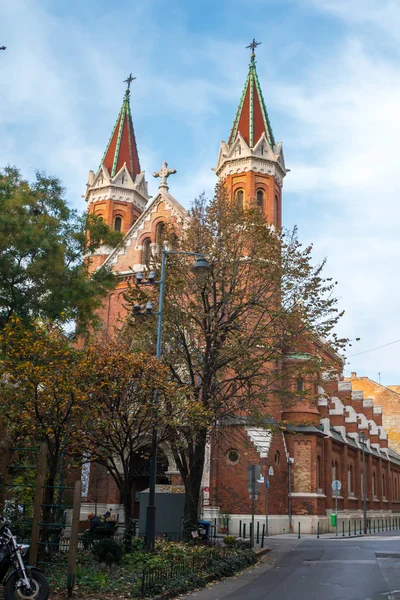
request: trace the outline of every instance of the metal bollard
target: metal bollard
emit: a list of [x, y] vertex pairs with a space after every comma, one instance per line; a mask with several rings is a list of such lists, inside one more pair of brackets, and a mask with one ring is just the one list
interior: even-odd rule
[[320, 536], [320, 525], [318, 520], [317, 527], [317, 540]]
[[240, 519], [239, 524], [239, 537], [242, 537], [242, 522]]
[[373, 521], [373, 528], [374, 534], [376, 532], [375, 523], [375, 518]]
[[300, 529], [301, 525], [299, 521], [298, 526], [298, 539], [302, 538], [301, 537], [301, 531]]
[[362, 522], [360, 519], [360, 527], [359, 532], [361, 536], [362, 533]]
[[246, 536], [246, 523], [244, 523], [243, 526], [243, 537], [245, 540]]
[[257, 545], [259, 542], [259, 521], [257, 521], [257, 526], [256, 541]]
[[348, 534], [350, 538], [351, 535], [351, 523], [349, 518], [348, 527]]
[[264, 542], [265, 530], [265, 525], [264, 523], [262, 529], [261, 544], [261, 548], [265, 547], [264, 546]]
[[345, 537], [345, 524], [343, 520], [342, 523], [342, 537]]
[[354, 535], [358, 534], [357, 533], [356, 528], [356, 521], [354, 521]]

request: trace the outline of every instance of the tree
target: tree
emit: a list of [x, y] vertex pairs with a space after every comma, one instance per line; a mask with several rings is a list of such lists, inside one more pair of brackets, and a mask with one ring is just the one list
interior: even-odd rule
[[[85, 450], [91, 460], [105, 467], [116, 483], [124, 506], [126, 523], [129, 529], [133, 511], [132, 487], [137, 476], [138, 464], [143, 457], [143, 453], [150, 443], [153, 425], [156, 419], [159, 439], [162, 442], [170, 428], [201, 421], [203, 408], [191, 400], [190, 392], [185, 385], [178, 385], [169, 378], [168, 368], [159, 362], [155, 357], [145, 353], [133, 353], [122, 339], [106, 343], [103, 339], [89, 347], [87, 351], [87, 361], [90, 366], [86, 374], [87, 389], [90, 400], [90, 422], [82, 433]], [[129, 548], [130, 539], [128, 535], [127, 544]]]
[[122, 240], [121, 233], [109, 229], [103, 221], [93, 215], [81, 215], [67, 206], [64, 196], [64, 191], [59, 180], [37, 172], [35, 182], [31, 184], [24, 180], [16, 168], [6, 167], [0, 174], [0, 328], [4, 327], [12, 316], [17, 316], [26, 323], [39, 317], [63, 323], [78, 320], [81, 328], [94, 321], [95, 309], [100, 306], [101, 300], [115, 284], [115, 279], [111, 272], [104, 268], [89, 276], [90, 256], [102, 243], [113, 247]]
[[[211, 431], [229, 418], [246, 415], [262, 423], [284, 401], [295, 397], [290, 364], [283, 359], [289, 350], [308, 349], [308, 359], [296, 366], [296, 376], [309, 377], [323, 368], [324, 352], [316, 348], [314, 341], [324, 339], [325, 348], [336, 350], [346, 342], [337, 338], [333, 330], [340, 316], [333, 293], [335, 284], [322, 276], [324, 264], [312, 265], [311, 247], [303, 248], [297, 238], [296, 230], [287, 233], [279, 232], [266, 225], [264, 217], [256, 204], [244, 209], [240, 203], [228, 200], [224, 187], [217, 187], [216, 195], [209, 204], [202, 198], [195, 202], [190, 212], [190, 220], [181, 240], [181, 250], [205, 253], [212, 270], [204, 283], [199, 283], [190, 273], [191, 265], [185, 256], [169, 256], [168, 261], [163, 328], [163, 360], [170, 370], [171, 378], [179, 385], [190, 386], [193, 396], [210, 417], [208, 424], [171, 427], [170, 445], [185, 486], [186, 496], [184, 524], [186, 535], [196, 528], [197, 516], [206, 445]], [[154, 328], [147, 322], [131, 316], [127, 332], [134, 344], [154, 344]], [[127, 295], [127, 302], [137, 302], [145, 291], [134, 286]]]
[[62, 461], [66, 454], [72, 457], [79, 454], [81, 449], [81, 433], [89, 414], [89, 405], [87, 393], [82, 384], [81, 374], [87, 366], [85, 353], [74, 348], [59, 326], [36, 322], [27, 327], [19, 318], [12, 317], [0, 333], [0, 340], [3, 352], [3, 358], [0, 362], [0, 415], [6, 422], [9, 436], [17, 441], [36, 444], [41, 441], [46, 441], [48, 446], [47, 467], [44, 498], [43, 522], [51, 522], [51, 507], [54, 503], [55, 486]]

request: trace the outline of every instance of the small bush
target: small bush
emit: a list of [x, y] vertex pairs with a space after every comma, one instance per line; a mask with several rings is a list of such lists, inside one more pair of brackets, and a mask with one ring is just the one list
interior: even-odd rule
[[228, 535], [224, 537], [224, 542], [226, 546], [231, 547], [235, 545], [235, 537], [230, 535]]
[[102, 540], [94, 545], [92, 550], [93, 554], [99, 562], [103, 562], [108, 565], [115, 564], [120, 564], [122, 560], [123, 554], [123, 550], [121, 545], [116, 541], [110, 538]]

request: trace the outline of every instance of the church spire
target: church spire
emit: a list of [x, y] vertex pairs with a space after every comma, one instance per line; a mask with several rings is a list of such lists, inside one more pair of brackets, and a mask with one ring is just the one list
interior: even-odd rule
[[102, 163], [108, 170], [111, 176], [114, 177], [125, 163], [130, 174], [134, 180], [141, 170], [139, 160], [130, 107], [130, 84], [135, 79], [131, 73], [125, 82], [127, 86], [124, 97], [122, 106], [115, 125], [103, 156]]
[[257, 74], [255, 56], [255, 48], [261, 43], [254, 40], [247, 48], [251, 48], [251, 54], [249, 70], [240, 102], [228, 142], [228, 146], [231, 147], [237, 137], [239, 132], [250, 148], [253, 148], [264, 132], [271, 150], [275, 145], [275, 141], [265, 104]]

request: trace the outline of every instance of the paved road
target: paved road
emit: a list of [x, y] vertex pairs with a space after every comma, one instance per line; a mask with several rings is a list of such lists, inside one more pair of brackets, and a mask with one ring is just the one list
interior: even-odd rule
[[368, 538], [321, 539], [303, 540], [270, 538], [269, 544], [273, 550], [265, 557], [262, 565], [249, 571], [235, 579], [231, 579], [214, 585], [205, 590], [184, 596], [188, 600], [362, 600], [400, 600], [400, 535], [390, 532]]

